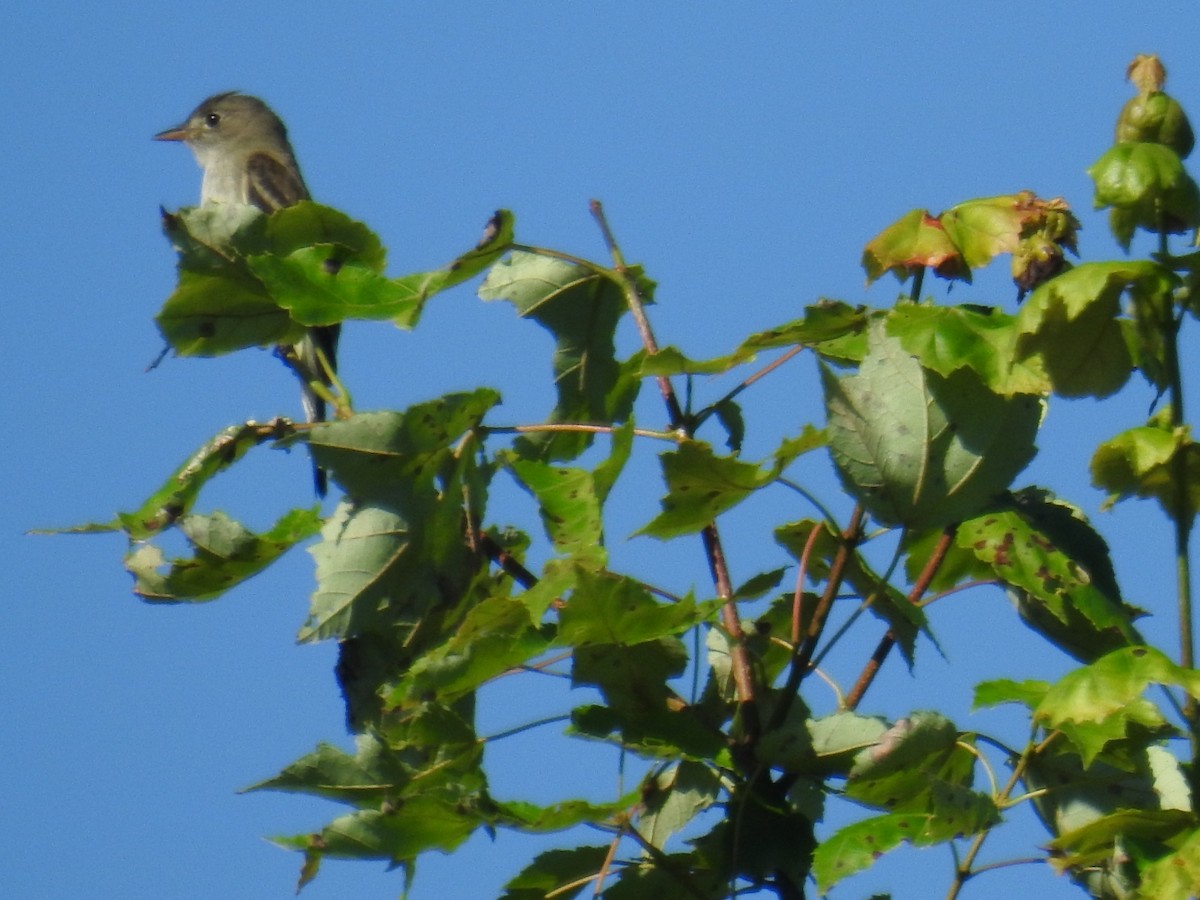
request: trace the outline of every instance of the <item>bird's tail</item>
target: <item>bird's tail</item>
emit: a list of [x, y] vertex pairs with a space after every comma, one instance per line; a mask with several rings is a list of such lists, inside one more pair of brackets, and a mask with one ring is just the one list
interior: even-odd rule
[[[340, 325], [313, 327], [295, 349], [300, 362], [307, 371], [316, 374], [325, 385], [331, 385], [330, 373], [336, 373], [337, 363], [337, 347], [340, 330]], [[301, 398], [307, 423], [322, 422], [326, 420], [326, 403], [307, 383], [302, 381]], [[319, 498], [326, 495], [328, 482], [327, 473], [314, 462], [313, 466], [315, 490]]]

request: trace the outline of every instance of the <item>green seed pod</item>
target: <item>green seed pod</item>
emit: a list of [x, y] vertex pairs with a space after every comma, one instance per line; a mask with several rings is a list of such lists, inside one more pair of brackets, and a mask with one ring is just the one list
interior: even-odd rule
[[1116, 128], [1116, 142], [1136, 141], [1162, 144], [1170, 147], [1182, 158], [1187, 158], [1194, 146], [1194, 134], [1186, 115], [1178, 102], [1171, 96], [1161, 91], [1154, 91], [1139, 94], [1127, 102], [1119, 115]]

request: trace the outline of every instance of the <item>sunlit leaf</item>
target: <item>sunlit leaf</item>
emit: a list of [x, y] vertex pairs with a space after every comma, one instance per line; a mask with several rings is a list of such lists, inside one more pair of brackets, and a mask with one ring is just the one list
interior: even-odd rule
[[940, 220], [925, 210], [915, 209], [903, 216], [870, 241], [864, 249], [861, 264], [867, 275], [868, 285], [891, 271], [902, 283], [918, 269], [929, 268], [943, 278], [971, 281], [971, 272], [959, 249], [944, 228]]
[[[1093, 485], [1108, 491], [1105, 507], [1130, 497], [1153, 498], [1171, 518], [1181, 515], [1186, 522], [1192, 520], [1200, 509], [1200, 447], [1191, 440], [1189, 428], [1173, 428], [1166, 415], [1158, 415], [1146, 425], [1129, 429], [1100, 445], [1093, 456], [1090, 467]], [[1184, 479], [1183, 484], [1177, 483], [1180, 473]]]
[[985, 708], [1006, 703], [1019, 703], [1031, 710], [1036, 708], [1044, 698], [1050, 687], [1048, 682], [1029, 680], [1019, 682], [1009, 679], [996, 679], [978, 683], [975, 688], [972, 707], [976, 709]]
[[1095, 204], [1096, 208], [1113, 207], [1113, 211], [1124, 213], [1118, 220], [1112, 220], [1114, 235], [1124, 248], [1128, 248], [1134, 229], [1140, 227], [1155, 233], [1161, 230], [1178, 234], [1200, 224], [1200, 190], [1185, 169], [1176, 151], [1163, 144], [1147, 142], [1126, 141], [1113, 145], [1087, 170], [1095, 185]]
[[1195, 895], [1196, 885], [1200, 883], [1200, 829], [1188, 829], [1180, 828], [1173, 835], [1175, 841], [1184, 838], [1172, 852], [1147, 865], [1141, 872], [1142, 878], [1141, 886], [1142, 896], [1155, 898], [1159, 900], [1191, 900]]
[[956, 534], [956, 544], [990, 567], [995, 578], [1007, 586], [1024, 622], [1082, 661], [1092, 661], [1117, 648], [1142, 641], [1132, 622], [1135, 614], [1121, 602], [1106, 545], [1077, 509], [1029, 490], [1013, 496], [988, 513], [961, 524]]
[[898, 339], [905, 350], [917, 358], [922, 367], [947, 377], [959, 369], [968, 368], [975, 372], [987, 387], [998, 394], [1041, 393], [1049, 391], [1051, 384], [1039, 367], [1014, 359], [1014, 349], [1018, 335], [1015, 317], [996, 309], [979, 309], [962, 306], [948, 307], [925, 304], [901, 304], [887, 313], [887, 333]]

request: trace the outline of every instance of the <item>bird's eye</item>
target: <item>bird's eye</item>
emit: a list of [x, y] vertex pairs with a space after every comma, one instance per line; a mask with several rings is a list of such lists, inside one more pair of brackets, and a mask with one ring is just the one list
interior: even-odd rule
[[215, 113], [209, 113], [205, 118], [205, 123], [210, 128], [215, 128], [219, 123], [221, 118], [220, 114]]

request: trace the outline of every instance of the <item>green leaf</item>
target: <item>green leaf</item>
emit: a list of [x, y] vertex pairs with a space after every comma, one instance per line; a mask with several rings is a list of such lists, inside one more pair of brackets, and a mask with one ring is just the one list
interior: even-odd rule
[[703, 620], [712, 612], [711, 606], [698, 607], [690, 597], [674, 603], [658, 603], [641, 584], [625, 576], [581, 570], [578, 574], [574, 590], [560, 612], [557, 644], [578, 647], [588, 644], [615, 644], [632, 645], [684, 632]]
[[1151, 900], [1191, 900], [1195, 895], [1196, 885], [1200, 883], [1200, 829], [1180, 829], [1172, 836], [1178, 844], [1175, 850], [1144, 867], [1141, 872], [1142, 878], [1139, 896]]
[[379, 807], [390, 796], [397, 796], [411, 781], [414, 773], [411, 767], [403, 765], [395, 754], [375, 736], [359, 734], [356, 738], [356, 752], [352, 755], [337, 747], [323, 743], [313, 752], [292, 763], [277, 775], [246, 788], [246, 792], [269, 790], [314, 795], [364, 808]]
[[923, 304], [902, 304], [887, 312], [887, 335], [897, 338], [904, 350], [916, 357], [924, 368], [946, 377], [965, 367], [973, 370], [990, 390], [1006, 396], [1022, 393], [1043, 393], [1050, 389], [1051, 383], [1038, 366], [1014, 359], [1014, 349], [1018, 335], [1015, 317], [996, 309], [960, 306], [948, 307]]
[[[381, 626], [390, 621], [407, 621], [413, 628], [438, 596], [433, 585], [420, 578], [422, 566], [412, 545], [409, 529], [404, 519], [393, 510], [380, 506], [364, 506], [344, 500], [322, 528], [322, 542], [311, 549], [316, 565], [317, 589], [312, 597], [309, 615], [297, 639], [303, 642], [358, 635]], [[392, 595], [393, 587], [408, 586], [399, 605]]]
[[[1104, 506], [1110, 507], [1119, 501], [1134, 497], [1155, 499], [1170, 518], [1182, 517], [1183, 521], [1190, 522], [1200, 510], [1200, 446], [1193, 442], [1188, 427], [1172, 427], [1166, 414], [1159, 414], [1146, 425], [1132, 428], [1101, 444], [1093, 456], [1090, 466], [1093, 485], [1109, 492]], [[1182, 489], [1176, 483], [1176, 466], [1180, 466], [1187, 477]]]
[[675, 853], [644, 859], [621, 867], [617, 882], [603, 892], [604, 900], [644, 900], [649, 897], [658, 900], [695, 900], [699, 897], [710, 898], [724, 898], [728, 893], [729, 875], [722, 871], [715, 871], [701, 853]]
[[[899, 590], [871, 570], [860, 554], [851, 554], [844, 564], [843, 579], [863, 601], [871, 600], [867, 610], [887, 623], [900, 647], [908, 664], [912, 666], [917, 632], [927, 626], [927, 620], [921, 608], [909, 602]], [[774, 534], [775, 540], [799, 562], [804, 558], [804, 549], [815, 527], [820, 530], [806, 561], [806, 572], [813, 585], [828, 577], [841, 545], [841, 538], [825, 521], [801, 520], [776, 527]]]
[[604, 548], [602, 506], [630, 456], [633, 436], [632, 422], [613, 430], [611, 454], [594, 471], [556, 466], [535, 459], [524, 459], [516, 454], [503, 453], [499, 456], [520, 482], [538, 501], [539, 512], [548, 537], [561, 555], [584, 561], [597, 568], [603, 567], [607, 555]]
[[996, 679], [979, 683], [975, 687], [972, 709], [980, 709], [1007, 703], [1019, 703], [1031, 710], [1035, 709], [1044, 698], [1050, 687], [1048, 682], [1029, 680], [1019, 682], [1009, 679]]
[[[553, 334], [556, 342], [553, 369], [558, 400], [548, 422], [610, 424], [627, 419], [640, 381], [630, 372], [624, 372], [615, 357], [614, 336], [617, 323], [627, 306], [622, 285], [608, 276], [576, 264], [527, 252], [514, 252], [492, 268], [478, 293], [483, 300], [505, 299], [513, 304], [519, 315], [537, 322]], [[592, 435], [574, 432], [537, 435], [517, 442], [521, 453], [541, 459], [573, 458], [591, 444]]]
[[1156, 806], [1157, 800], [1147, 777], [1140, 771], [1131, 772], [1098, 759], [1085, 767], [1075, 752], [1051, 752], [1032, 755], [1027, 761], [1024, 778], [1027, 787], [1035, 793], [1032, 799], [1036, 810], [1052, 834], [1061, 835], [1070, 833], [1120, 809], [1148, 809]]
[[520, 600], [505, 596], [492, 596], [472, 607], [446, 642], [420, 655], [407, 670], [399, 683], [384, 695], [385, 703], [393, 708], [409, 705], [432, 696], [444, 703], [461, 697], [502, 674], [537, 657], [549, 647], [551, 636], [548, 628], [538, 626], [532, 621], [528, 607]]
[[293, 545], [316, 534], [321, 524], [319, 509], [293, 510], [281, 517], [267, 533], [256, 534], [219, 511], [207, 516], [195, 514], [184, 515], [177, 525], [195, 551], [192, 557], [173, 559], [166, 574], [160, 570], [167, 563], [160, 549], [150, 544], [140, 544], [126, 557], [125, 566], [135, 577], [134, 592], [145, 600], [158, 603], [194, 602], [214, 599], [264, 569]]
[[[765, 877], [785, 874], [797, 885], [801, 885], [808, 879], [812, 854], [816, 846], [812, 820], [776, 797], [764, 797], [749, 789], [741, 788], [728, 799], [728, 815], [718, 822], [710, 833], [691, 842], [713, 870], [728, 873], [727, 882], [735, 875], [760, 882]], [[724, 898], [728, 895], [726, 890], [707, 895]]]
[[844, 878], [870, 867], [883, 854], [906, 842], [918, 847], [935, 845], [956, 835], [947, 835], [937, 828], [936, 818], [933, 814], [897, 813], [873, 817], [842, 828], [819, 843], [813, 858], [813, 872], [818, 890], [824, 893]]
[[1128, 141], [1117, 143], [1108, 150], [1087, 170], [1095, 185], [1095, 208], [1113, 207], [1113, 211], [1124, 214], [1113, 220], [1115, 238], [1127, 249], [1134, 230], [1140, 227], [1157, 234], [1161, 228], [1171, 233], [1179, 233], [1200, 225], [1200, 190], [1184, 168], [1178, 154], [1172, 148], [1157, 143]]
[[754, 358], [753, 352], [740, 350], [728, 355], [702, 361], [690, 359], [678, 348], [668, 346], [642, 358], [638, 372], [642, 377], [656, 377], [686, 374], [709, 375], [723, 373]]
[[[569, 900], [585, 890], [592, 890], [592, 885], [587, 879], [602, 869], [609, 853], [608, 846], [585, 846], [566, 850], [549, 850], [540, 854], [516, 876], [507, 883], [499, 900], [544, 900], [549, 896]], [[577, 885], [574, 889], [565, 890], [565, 885]]]
[[715, 724], [706, 721], [701, 708], [687, 705], [666, 683], [684, 671], [689, 656], [676, 638], [662, 638], [629, 646], [607, 644], [590, 644], [577, 648], [573, 656], [572, 685], [594, 685], [601, 690], [608, 706], [590, 706], [574, 710], [571, 717], [576, 733], [603, 739], [615, 732], [619, 733], [622, 745], [647, 755], [675, 759], [682, 755], [697, 759], [711, 759], [725, 749], [725, 736]]
[[997, 579], [1008, 587], [1023, 622], [1081, 661], [1092, 661], [1115, 649], [1142, 641], [1132, 622], [1134, 613], [1121, 602], [1106, 545], [1078, 510], [1038, 492], [1026, 491], [990, 512], [961, 524], [956, 534], [956, 544], [989, 566]]
[[1078, 828], [1061, 834], [1048, 844], [1054, 855], [1056, 868], [1087, 866], [1111, 856], [1114, 843], [1119, 839], [1134, 839], [1142, 841], [1166, 841], [1181, 832], [1190, 832], [1195, 823], [1190, 811], [1141, 809], [1122, 809], [1094, 820]]
[[417, 404], [402, 412], [388, 411], [359, 413], [347, 419], [324, 423], [310, 430], [306, 438], [316, 461], [330, 472], [332, 478], [350, 494], [360, 499], [374, 497], [395, 502], [411, 513], [411, 505], [433, 491], [433, 479], [450, 454], [452, 445], [466, 433], [479, 427], [485, 414], [500, 401], [499, 393], [482, 387], [474, 392], [450, 394], [432, 401]]
[[[415, 860], [421, 853], [436, 850], [448, 853], [454, 851], [481, 824], [482, 816], [461, 802], [430, 796], [418, 796], [386, 811], [362, 810], [337, 818], [319, 831], [320, 856], [356, 860], [379, 859], [397, 865]], [[282, 847], [305, 851], [311, 849], [310, 834], [274, 837], [272, 841]]]
[[247, 347], [294, 343], [303, 336], [303, 328], [291, 320], [287, 312], [279, 307], [258, 279], [236, 273], [216, 274], [182, 271], [176, 288], [154, 319], [164, 340], [181, 356], [213, 356]]
[[668, 493], [661, 501], [663, 512], [636, 533], [664, 539], [697, 532], [712, 522], [719, 514], [728, 510], [774, 479], [774, 475], [757, 465], [740, 461], [732, 457], [717, 457], [708, 444], [696, 441], [680, 442], [678, 449], [660, 455]]
[[1070, 722], [1099, 722], [1110, 717], [1122, 715], [1127, 706], [1137, 700], [1151, 683], [1178, 687], [1195, 697], [1200, 696], [1200, 672], [1178, 666], [1156, 648], [1136, 646], [1113, 651], [1096, 662], [1073, 671], [1054, 684], [1035, 712], [1035, 718], [1054, 728]]
[[819, 776], [847, 775], [861, 751], [877, 745], [888, 726], [881, 718], [849, 712], [839, 712], [816, 719], [803, 715], [791, 715], [781, 727], [763, 735], [757, 748], [758, 757], [763, 763], [781, 768], [789, 773]]
[[855, 361], [861, 359], [865, 349], [865, 332], [869, 317], [865, 307], [855, 306], [839, 301], [822, 299], [819, 303], [806, 307], [804, 318], [749, 336], [735, 352], [734, 357], [756, 353], [761, 350], [800, 345], [810, 347], [823, 356], [838, 360]]
[[526, 832], [541, 833], [561, 831], [582, 823], [609, 823], [627, 811], [636, 801], [636, 795], [627, 795], [614, 802], [605, 804], [594, 804], [581, 800], [569, 800], [544, 807], [522, 801], [510, 801], [496, 804], [495, 821], [507, 827]]
[[318, 243], [298, 248], [284, 255], [279, 253], [249, 257], [250, 267], [264, 282], [279, 305], [289, 310], [293, 319], [306, 325], [323, 325], [348, 319], [388, 319], [401, 328], [413, 328], [426, 301], [433, 295], [470, 279], [500, 258], [512, 242], [513, 218], [511, 213], [501, 210], [490, 220], [480, 243], [441, 269], [389, 279], [382, 276], [382, 247], [376, 258], [354, 250], [347, 256], [340, 240], [334, 244]]
[[717, 774], [708, 766], [695, 762], [684, 760], [648, 778], [642, 789], [642, 811], [638, 820], [638, 832], [654, 846], [662, 850], [671, 836], [684, 828], [700, 813], [714, 805], [721, 791], [721, 781]]
[[727, 398], [712, 406], [715, 416], [726, 432], [727, 436], [726, 445], [731, 452], [740, 453], [745, 436], [745, 422], [740, 405]]
[[946, 379], [925, 369], [905, 351], [899, 341], [886, 335], [882, 321], [872, 325], [869, 352], [857, 374], [837, 377], [827, 368], [822, 369], [829, 420], [827, 428], [831, 453], [844, 486], [879, 522], [916, 528], [931, 527], [969, 518], [994, 501], [1035, 454], [1034, 440], [1043, 409], [1039, 399], [1029, 395], [1004, 397], [987, 389], [972, 372], [962, 370]]
[[1123, 386], [1132, 369], [1132, 358], [1120, 324], [1121, 298], [1127, 291], [1137, 304], [1152, 303], [1172, 288], [1177, 279], [1167, 269], [1151, 261], [1084, 263], [1039, 286], [1027, 299], [1017, 317], [1018, 337], [1015, 356], [1019, 364], [1041, 366], [1060, 396], [1107, 396]]
[[266, 423], [249, 422], [228, 427], [201, 447], [167, 478], [159, 489], [146, 499], [135, 512], [118, 514], [115, 521], [106, 526], [93, 526], [91, 530], [109, 530], [124, 529], [132, 540], [145, 540], [170, 527], [191, 510], [200, 491], [209, 480], [235, 463], [257, 444], [286, 438], [294, 433], [291, 423], [278, 419]]
[[774, 453], [774, 470], [777, 474], [781, 474], [799, 457], [814, 450], [827, 446], [827, 436], [825, 430], [817, 428], [810, 423], [806, 423], [800, 434], [784, 438]]
[[413, 327], [425, 301], [433, 294], [473, 277], [501, 256], [512, 242], [512, 214], [499, 211], [489, 224], [483, 242], [440, 270], [390, 280], [382, 274], [386, 255], [380, 241], [366, 226], [331, 208], [305, 201], [264, 216], [249, 205], [225, 204], [183, 210], [177, 215], [164, 215], [164, 228], [179, 254], [179, 284], [156, 319], [164, 338], [181, 355], [214, 355], [251, 346], [295, 343], [307, 326], [332, 324], [349, 318], [388, 319], [403, 327]]
[[931, 759], [940, 759], [953, 750], [958, 740], [958, 733], [952, 722], [936, 712], [920, 711], [897, 721], [879, 736], [871, 746], [860, 751], [849, 774], [848, 793], [857, 799], [868, 802], [892, 805], [899, 800], [890, 794], [880, 794], [878, 787], [881, 781], [897, 774], [906, 775], [915, 770], [917, 764], [926, 763]]
[[787, 570], [786, 568], [780, 568], [771, 571], [757, 574], [736, 588], [733, 593], [733, 599], [740, 600], [750, 600], [758, 598], [777, 587]]

